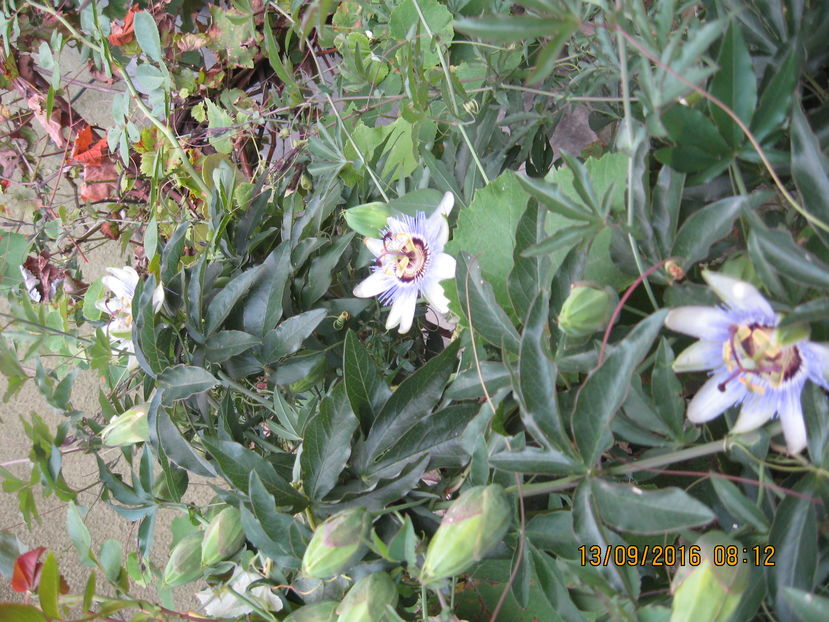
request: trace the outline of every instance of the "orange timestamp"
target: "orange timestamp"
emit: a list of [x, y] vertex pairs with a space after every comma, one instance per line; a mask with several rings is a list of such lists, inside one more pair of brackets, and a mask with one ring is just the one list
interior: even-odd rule
[[[581, 566], [646, 566], [667, 566], [682, 565], [699, 566], [703, 561], [703, 551], [699, 545], [646, 545], [642, 547], [631, 545], [607, 545], [603, 547], [598, 545], [587, 546], [583, 545], [579, 549]], [[757, 546], [752, 547], [716, 546], [709, 552], [710, 558], [715, 566], [735, 566], [752, 564], [756, 566], [774, 566], [775, 547], [771, 545]]]
[[702, 548], [697, 545], [684, 546], [674, 545], [646, 545], [642, 547], [631, 545], [607, 545], [603, 547], [598, 545], [588, 546], [579, 546], [581, 566], [602, 566], [672, 566], [676, 564], [696, 566], [702, 562]]

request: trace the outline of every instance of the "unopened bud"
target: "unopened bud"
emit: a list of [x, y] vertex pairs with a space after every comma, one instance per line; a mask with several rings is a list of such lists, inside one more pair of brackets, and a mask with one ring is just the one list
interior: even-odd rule
[[370, 525], [369, 515], [364, 508], [356, 508], [341, 512], [331, 517], [317, 527], [303, 557], [302, 569], [305, 574], [311, 577], [323, 579], [340, 574], [362, 558], [366, 551], [366, 538]]
[[503, 488], [497, 484], [470, 488], [452, 503], [443, 518], [441, 524], [429, 544], [421, 575], [421, 581], [426, 584], [462, 573], [486, 555], [501, 542], [509, 528], [512, 513], [510, 503]]
[[132, 445], [139, 442], [146, 442], [149, 438], [149, 427], [147, 419], [148, 404], [140, 404], [133, 407], [113, 419], [101, 432], [102, 443], [107, 446], [117, 446]]
[[380, 622], [387, 619], [386, 614], [388, 606], [395, 607], [398, 600], [398, 594], [395, 584], [385, 572], [376, 572], [362, 578], [351, 588], [337, 608], [337, 622]]
[[170, 554], [170, 558], [165, 568], [163, 580], [168, 586], [178, 586], [194, 580], [200, 576], [202, 571], [201, 563], [202, 547], [202, 533], [198, 532], [189, 535], [182, 539], [173, 549]]
[[[739, 604], [750, 578], [749, 568], [745, 565], [715, 564], [715, 554], [727, 554], [731, 547], [738, 552], [744, 551], [742, 545], [718, 530], [702, 535], [690, 549], [692, 553], [688, 557], [689, 564], [679, 567], [672, 584], [673, 597], [671, 622], [695, 622], [702, 620], [713, 622], [725, 622], [730, 619]], [[694, 558], [694, 552], [698, 552], [698, 558]]]
[[224, 509], [214, 516], [206, 529], [202, 543], [202, 554], [201, 561], [204, 566], [210, 566], [228, 558], [238, 551], [245, 541], [245, 537], [241, 521], [241, 512], [236, 508], [231, 506]]
[[381, 230], [387, 225], [387, 221], [390, 215], [390, 211], [386, 203], [379, 202], [371, 202], [344, 210], [345, 219], [349, 227], [361, 235], [371, 238], [378, 238]]
[[284, 622], [334, 622], [337, 620], [336, 609], [339, 603], [335, 601], [322, 601], [304, 606], [295, 611], [285, 618]]
[[572, 337], [585, 337], [605, 328], [618, 301], [618, 297], [612, 289], [586, 283], [577, 283], [572, 286], [570, 293], [562, 306], [558, 319], [559, 328], [566, 334]]

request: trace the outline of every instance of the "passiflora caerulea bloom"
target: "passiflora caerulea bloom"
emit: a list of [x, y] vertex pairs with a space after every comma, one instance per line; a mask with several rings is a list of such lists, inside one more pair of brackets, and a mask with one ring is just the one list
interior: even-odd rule
[[284, 607], [281, 599], [267, 586], [259, 586], [248, 590], [248, 585], [264, 577], [256, 573], [245, 571], [238, 566], [227, 585], [206, 589], [196, 593], [196, 597], [202, 604], [207, 615], [219, 618], [234, 618], [255, 611], [248, 601], [252, 601], [264, 610], [279, 611]]
[[[127, 266], [123, 268], [107, 268], [108, 275], [102, 278], [103, 285], [112, 292], [112, 295], [96, 303], [97, 308], [109, 314], [110, 318], [106, 331], [113, 346], [118, 350], [134, 353], [134, 346], [132, 340], [132, 326], [133, 322], [132, 307], [132, 302], [139, 279], [139, 274], [131, 267]], [[153, 293], [153, 307], [156, 312], [160, 309], [164, 299], [163, 288], [159, 285]], [[130, 356], [128, 367], [134, 367], [136, 363], [134, 357]]]
[[447, 192], [434, 212], [427, 218], [422, 211], [415, 216], [389, 217], [380, 239], [365, 238], [365, 243], [376, 258], [371, 275], [354, 288], [354, 295], [361, 298], [378, 296], [381, 302], [392, 305], [386, 323], [386, 329], [399, 325], [399, 333], [405, 333], [411, 328], [417, 300], [422, 293], [431, 305], [440, 313], [448, 312], [448, 301], [439, 282], [454, 277], [456, 264], [455, 259], [442, 251], [449, 237], [449, 229], [446, 217], [451, 211], [454, 201], [452, 193]]
[[664, 322], [672, 330], [696, 337], [700, 340], [682, 352], [673, 364], [676, 371], [694, 371], [711, 370], [711, 376], [687, 406], [687, 418], [694, 423], [703, 423], [715, 418], [734, 404], [741, 404], [741, 411], [731, 432], [742, 433], [758, 428], [777, 414], [780, 418], [788, 449], [792, 453], [800, 452], [806, 445], [807, 439], [801, 404], [801, 392], [807, 379], [829, 390], [829, 346], [808, 341], [806, 332], [778, 328], [779, 318], [770, 305], [754, 286], [729, 276], [706, 271], [702, 274], [710, 287], [725, 304], [719, 307], [690, 306], [673, 309]]

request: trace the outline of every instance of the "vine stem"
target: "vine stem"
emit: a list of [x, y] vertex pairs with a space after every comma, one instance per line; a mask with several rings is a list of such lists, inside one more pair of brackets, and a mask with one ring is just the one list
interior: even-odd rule
[[624, 305], [638, 285], [642, 282], [650, 275], [666, 263], [672, 259], [667, 258], [653, 265], [638, 277], [627, 289], [617, 304], [605, 330], [600, 350], [597, 367], [603, 363], [605, 352], [609, 338], [610, 333], [612, 328], [619, 316]]
[[[617, 37], [617, 45], [619, 57], [620, 73], [620, 83], [624, 116], [624, 123], [625, 141], [631, 152], [628, 156], [627, 169], [626, 207], [627, 225], [632, 231], [634, 224], [635, 217], [634, 210], [633, 180], [634, 168], [634, 155], [633, 136], [631, 124], [633, 119], [631, 107], [626, 47], [623, 37]], [[643, 272], [643, 262], [637, 245], [632, 233], [628, 232], [628, 240], [638, 272], [641, 276]], [[644, 277], [642, 281], [650, 301], [655, 311], [659, 307], [649, 282]], [[616, 0], [617, 11], [621, 11], [621, 0]]]
[[[460, 118], [459, 110], [455, 96], [454, 90], [451, 79], [449, 66], [431, 28], [427, 22], [419, 4], [418, 0], [413, 0], [413, 4], [418, 14], [419, 19], [430, 40], [435, 43], [435, 50], [442, 68], [447, 85], [447, 89], [452, 108], [452, 112], [456, 117]], [[474, 147], [463, 125], [459, 124], [457, 127], [469, 150], [472, 157], [485, 184], [488, 185], [490, 181], [486, 173]]]

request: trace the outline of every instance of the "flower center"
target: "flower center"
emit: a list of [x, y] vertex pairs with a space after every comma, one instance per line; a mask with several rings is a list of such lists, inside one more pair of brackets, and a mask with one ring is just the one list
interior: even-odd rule
[[781, 346], [777, 341], [775, 327], [755, 324], [732, 327], [730, 337], [723, 345], [722, 357], [727, 369], [732, 373], [718, 388], [725, 392], [725, 385], [735, 377], [752, 392], [759, 394], [765, 394], [765, 386], [752, 381], [753, 377], [763, 378], [772, 388], [779, 388], [785, 382], [797, 374], [801, 367], [802, 360], [797, 345]]
[[393, 276], [404, 282], [409, 282], [419, 277], [425, 270], [429, 256], [428, 248], [422, 239], [413, 235], [404, 233], [393, 234], [387, 233], [383, 239], [385, 251], [378, 257], [377, 262], [389, 276]]

